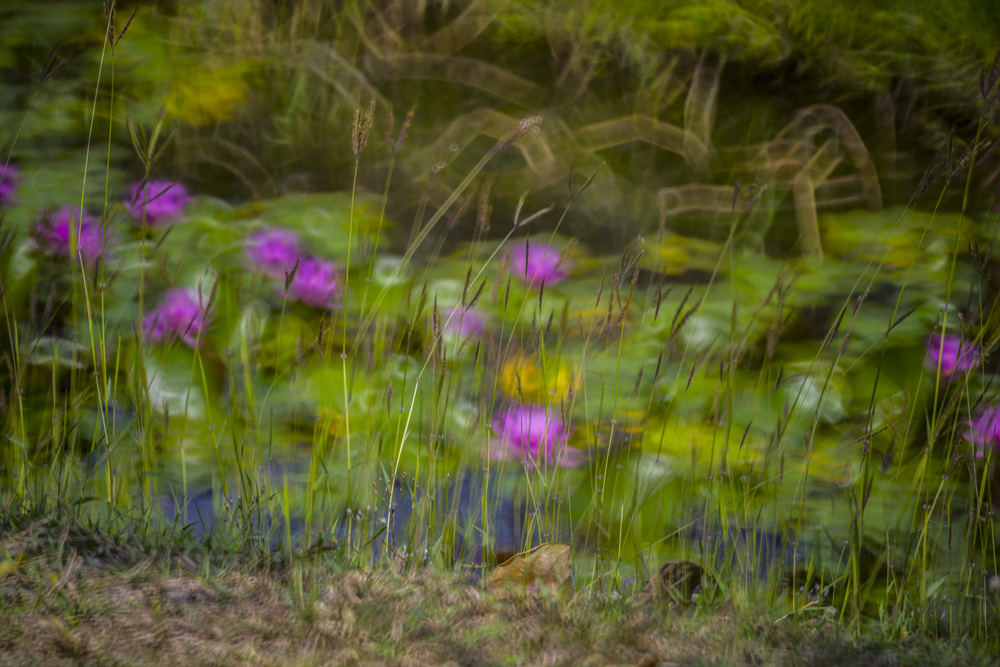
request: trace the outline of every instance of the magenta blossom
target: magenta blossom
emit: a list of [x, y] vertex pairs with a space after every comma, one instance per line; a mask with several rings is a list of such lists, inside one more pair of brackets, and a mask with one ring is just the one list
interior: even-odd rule
[[561, 251], [554, 246], [543, 243], [526, 241], [511, 248], [508, 254], [508, 261], [510, 269], [524, 282], [538, 286], [543, 282], [547, 284], [559, 283], [569, 275], [561, 266], [562, 262]]
[[13, 194], [21, 180], [19, 168], [14, 165], [8, 164], [2, 164], [0, 167], [0, 205], [9, 205], [13, 200]]
[[[104, 254], [105, 234], [99, 218], [85, 213], [81, 215], [80, 208], [68, 205], [64, 205], [55, 211], [45, 214], [36, 223], [37, 238], [42, 249], [49, 254], [59, 256], [71, 256], [77, 248], [86, 259], [91, 260]], [[71, 249], [70, 244], [71, 224], [74, 235], [75, 249]]]
[[152, 226], [179, 216], [191, 197], [186, 187], [181, 183], [165, 180], [151, 180], [144, 187], [141, 182], [132, 185], [124, 199], [125, 206], [137, 220], [142, 220], [145, 211], [145, 223]]
[[499, 415], [499, 427], [493, 426], [499, 440], [499, 447], [490, 452], [494, 458], [519, 458], [526, 467], [531, 468], [539, 461], [572, 466], [582, 462], [584, 452], [567, 446], [568, 432], [557, 411], [553, 409], [548, 411], [544, 405], [525, 404], [510, 407]]
[[298, 235], [290, 230], [274, 228], [269, 228], [255, 233], [248, 239], [244, 246], [246, 254], [257, 269], [269, 276], [275, 278], [284, 278], [286, 274], [292, 270], [300, 255], [300, 243]]
[[199, 347], [201, 338], [210, 326], [209, 313], [201, 304], [198, 292], [192, 289], [180, 288], [168, 291], [159, 305], [145, 315], [142, 325], [143, 334], [147, 342], [157, 343], [169, 340], [176, 336], [191, 348]]
[[925, 367], [928, 371], [935, 372], [940, 365], [941, 377], [947, 380], [957, 373], [963, 373], [975, 367], [979, 361], [979, 353], [978, 346], [974, 343], [966, 343], [959, 335], [946, 335], [934, 334], [927, 340], [924, 362]]
[[983, 458], [987, 445], [993, 449], [1000, 449], [1000, 405], [993, 405], [983, 409], [977, 417], [968, 421], [969, 428], [962, 436], [976, 446], [976, 457]]
[[454, 339], [461, 340], [469, 338], [477, 338], [483, 335], [485, 328], [486, 320], [484, 315], [473, 307], [464, 307], [458, 305], [451, 308], [445, 308], [439, 314], [444, 334]]
[[298, 267], [286, 293], [280, 292], [283, 296], [294, 299], [315, 307], [324, 308], [332, 306], [334, 301], [334, 296], [339, 285], [339, 272], [336, 263], [308, 257], [300, 260]]

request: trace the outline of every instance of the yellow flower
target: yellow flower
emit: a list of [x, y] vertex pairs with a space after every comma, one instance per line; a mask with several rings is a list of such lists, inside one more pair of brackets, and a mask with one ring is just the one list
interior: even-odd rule
[[629, 409], [621, 411], [621, 416], [617, 418], [617, 427], [626, 433], [632, 435], [642, 434], [646, 427], [646, 412], [634, 409]]
[[540, 365], [534, 360], [522, 355], [515, 355], [503, 364], [499, 378], [500, 388], [509, 396], [523, 402], [558, 402], [567, 398], [578, 390], [580, 383], [579, 379], [570, 367], [564, 364], [556, 364]]

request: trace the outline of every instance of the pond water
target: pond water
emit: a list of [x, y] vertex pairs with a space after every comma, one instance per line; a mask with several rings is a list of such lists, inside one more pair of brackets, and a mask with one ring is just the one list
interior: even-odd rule
[[[89, 516], [136, 518], [203, 536], [220, 534], [276, 549], [336, 544], [366, 553], [476, 568], [546, 540], [573, 544], [579, 579], [608, 590], [643, 579], [665, 559], [696, 559], [724, 577], [742, 575], [775, 582], [774, 591], [821, 590], [874, 615], [914, 592], [948, 609], [994, 567], [992, 459], [995, 436], [994, 204], [982, 188], [961, 208], [942, 181], [914, 206], [922, 166], [880, 175], [884, 158], [841, 108], [790, 94], [775, 117], [742, 116], [760, 138], [729, 144], [740, 110], [720, 106], [723, 65], [678, 55], [672, 101], [653, 114], [603, 98], [599, 80], [578, 108], [563, 88], [491, 70], [471, 53], [432, 66], [418, 53], [397, 62], [351, 60], [319, 38], [270, 44], [222, 31], [244, 50], [204, 50], [204, 22], [142, 9], [113, 54], [89, 5], [67, 3], [61, 16], [20, 5], [4, 11], [0, 65], [8, 82], [0, 99], [0, 143], [9, 159], [0, 184], [4, 237], [2, 269], [6, 356], [1, 473], [10, 492], [40, 499], [72, 496]], [[53, 72], [67, 50], [44, 54], [73, 25], [76, 56]], [[488, 73], [494, 82], [475, 93], [468, 83]], [[396, 109], [388, 146], [383, 138], [389, 108]], [[913, 188], [893, 199], [887, 184]], [[405, 109], [420, 104], [409, 126]]]

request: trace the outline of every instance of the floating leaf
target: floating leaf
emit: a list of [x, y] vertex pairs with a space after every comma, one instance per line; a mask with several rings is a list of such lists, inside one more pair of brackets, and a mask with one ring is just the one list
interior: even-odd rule
[[66, 368], [85, 368], [88, 364], [89, 355], [86, 347], [73, 341], [50, 336], [42, 336], [32, 344], [28, 362], [34, 365], [48, 366], [53, 365]]

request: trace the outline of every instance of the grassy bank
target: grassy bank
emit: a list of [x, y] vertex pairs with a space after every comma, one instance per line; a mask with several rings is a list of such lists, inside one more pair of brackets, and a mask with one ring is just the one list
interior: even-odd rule
[[797, 613], [788, 605], [762, 607], [738, 595], [719, 604], [678, 607], [637, 597], [577, 595], [567, 602], [543, 594], [491, 595], [465, 577], [432, 568], [406, 575], [390, 563], [361, 571], [329, 556], [297, 559], [294, 564], [243, 558], [229, 551], [142, 545], [124, 536], [103, 534], [78, 523], [71, 513], [53, 513], [6, 525], [0, 549], [5, 554], [0, 581], [4, 622], [0, 634], [0, 659], [6, 664], [394, 664], [398, 665], [573, 664], [611, 665], [706, 664], [763, 665], [990, 665], [991, 657], [962, 638], [931, 640], [918, 634], [896, 639], [874, 630], [855, 636], [845, 632], [828, 609], [803, 609]]

